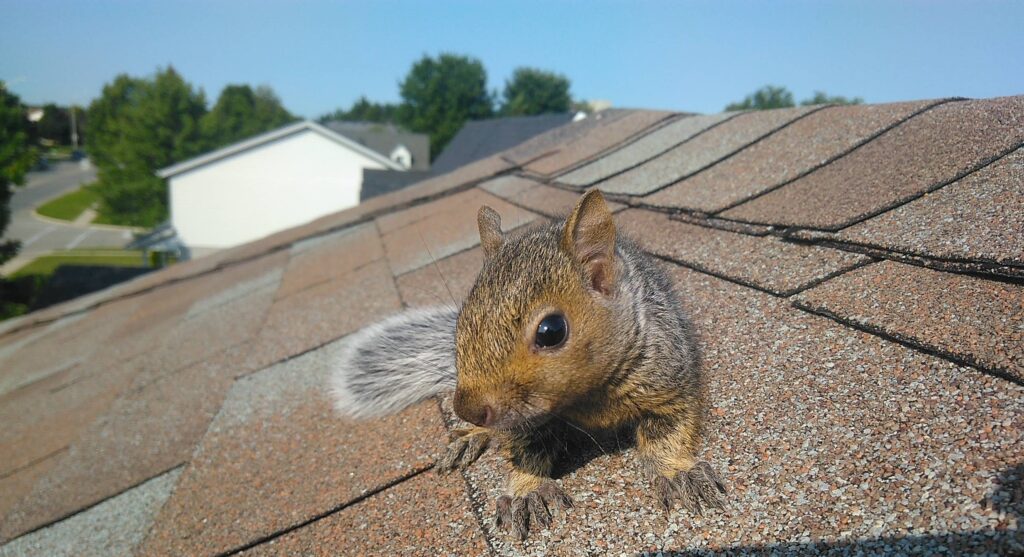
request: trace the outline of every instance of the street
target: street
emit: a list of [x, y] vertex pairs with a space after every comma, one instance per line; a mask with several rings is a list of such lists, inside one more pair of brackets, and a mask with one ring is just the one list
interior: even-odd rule
[[9, 273], [35, 257], [56, 250], [79, 248], [122, 248], [131, 238], [131, 233], [126, 229], [86, 225], [76, 225], [41, 219], [33, 214], [34, 208], [49, 199], [75, 189], [95, 179], [95, 170], [90, 166], [85, 168], [78, 162], [62, 162], [53, 164], [49, 170], [29, 172], [24, 186], [15, 187], [10, 206], [11, 212], [11, 222], [4, 235], [4, 239], [16, 239], [23, 242], [18, 256], [0, 268], [0, 274]]

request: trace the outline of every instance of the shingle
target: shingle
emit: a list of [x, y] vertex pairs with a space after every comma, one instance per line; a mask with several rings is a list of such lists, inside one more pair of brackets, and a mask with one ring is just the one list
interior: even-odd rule
[[220, 406], [234, 378], [229, 358], [212, 358], [139, 389], [125, 394], [113, 404], [108, 412], [84, 431], [52, 469], [40, 477], [32, 493], [7, 518], [4, 529], [7, 533], [26, 531], [70, 515], [186, 462]]
[[1024, 287], [965, 275], [949, 273], [888, 261], [863, 268], [827, 282], [800, 295], [797, 302], [802, 307], [836, 316], [840, 319], [958, 359], [987, 369], [1005, 373], [1024, 381]]
[[[76, 439], [85, 428], [108, 410], [113, 401], [130, 385], [138, 370], [130, 361], [119, 365], [108, 366], [100, 374], [82, 365], [48, 377], [24, 389], [7, 395], [0, 400], [0, 423], [5, 424], [0, 430], [0, 474], [11, 472], [63, 449]], [[6, 523], [0, 527], [0, 538], [5, 536]]]
[[1019, 268], [1024, 266], [1024, 158], [1024, 149], [1019, 149], [1006, 157], [939, 190], [842, 231], [837, 235], [840, 239], [891, 250], [949, 260], [980, 261]]
[[440, 477], [428, 471], [383, 492], [332, 515], [240, 554], [244, 556], [279, 555], [336, 556], [344, 548], [372, 548], [373, 553], [383, 555], [423, 556], [450, 555], [483, 555], [488, 553], [488, 548], [465, 491], [465, 483], [458, 474]]
[[507, 199], [521, 194], [540, 185], [540, 182], [531, 179], [513, 175], [503, 175], [491, 179], [481, 183], [479, 187], [484, 190], [496, 196]]
[[116, 555], [131, 555], [150, 527], [153, 517], [168, 498], [180, 474], [180, 470], [174, 470], [155, 478], [68, 519], [20, 538], [0, 547], [0, 556], [5, 557], [45, 555], [49, 557], [96, 557]]
[[906, 553], [1011, 554], [1024, 550], [1024, 534], [1013, 525], [1023, 429], [1016, 425], [1024, 409], [1018, 386], [792, 308], [789, 302], [689, 270], [674, 267], [670, 272], [692, 311], [702, 341], [711, 405], [701, 457], [722, 473], [729, 489], [727, 510], [696, 516], [678, 509], [666, 519], [655, 502], [644, 470], [633, 453], [603, 455], [596, 447], [587, 452], [596, 458], [559, 480], [577, 504], [567, 516], [557, 515], [550, 530], [533, 533], [523, 545], [493, 528], [494, 499], [503, 493], [506, 466], [491, 452], [466, 473], [485, 515], [484, 526], [498, 555], [565, 555], [712, 551], [812, 553], [835, 547], [837, 553], [890, 554], [901, 550]]
[[558, 178], [559, 182], [580, 187], [588, 186], [649, 160], [686, 141], [709, 128], [737, 115], [736, 113], [721, 113], [709, 115], [684, 116], [664, 126], [609, 154]]
[[[4, 518], [12, 508], [31, 492], [37, 480], [48, 472], [63, 455], [63, 451], [58, 451], [31, 464], [0, 476], [0, 519]], [[0, 536], [0, 540], [6, 539]]]
[[395, 275], [399, 275], [429, 264], [436, 260], [477, 245], [479, 241], [477, 214], [481, 205], [487, 205], [498, 211], [502, 218], [502, 229], [507, 231], [537, 219], [535, 214], [512, 205], [479, 189], [473, 189], [398, 213], [378, 220], [388, 260]]
[[524, 167], [530, 172], [547, 176], [566, 170], [624, 142], [652, 127], [671, 116], [671, 113], [656, 111], [633, 111], [619, 118], [606, 120], [598, 127], [593, 128], [569, 142], [562, 143], [556, 152], [529, 163]]
[[595, 185], [605, 192], [635, 195], [644, 195], [673, 183], [694, 173], [739, 150], [760, 138], [819, 108], [815, 107], [793, 108], [751, 112], [739, 115], [713, 128], [645, 163], [610, 178]]
[[1004, 154], [1024, 141], [1024, 96], [986, 100], [945, 103], [916, 116], [838, 160], [779, 189], [723, 213], [725, 217], [739, 220], [835, 230], [876, 214], [949, 182]]
[[663, 214], [650, 211], [633, 209], [619, 215], [615, 218], [622, 231], [637, 240], [643, 249], [705, 271], [782, 295], [787, 295], [827, 277], [870, 261], [867, 257], [828, 248], [790, 243], [771, 237], [757, 237], [699, 226], [674, 220]]
[[[542, 184], [525, 178], [510, 176], [495, 179], [481, 184], [482, 188], [516, 205], [552, 218], [561, 218], [570, 213], [581, 197], [580, 193], [566, 190]], [[609, 210], [616, 212], [625, 208], [623, 204], [615, 202], [608, 202]]]
[[396, 278], [397, 286], [404, 304], [411, 307], [446, 305], [459, 308], [474, 283], [483, 263], [483, 253], [480, 246], [437, 261], [436, 265], [425, 266]]
[[250, 361], [240, 366], [248, 371], [253, 371], [337, 339], [383, 317], [399, 308], [398, 297], [390, 271], [383, 260], [363, 266], [351, 273], [275, 301], [268, 314], [266, 320], [251, 346]]
[[809, 115], [722, 162], [646, 198], [644, 202], [656, 206], [688, 208], [710, 213], [721, 210], [795, 178], [847, 151], [887, 128], [936, 103], [936, 100], [901, 103], [829, 107]]
[[0, 394], [7, 393], [75, 365], [84, 361], [100, 348], [130, 316], [133, 304], [124, 304], [103, 306], [86, 314], [67, 317], [53, 323], [47, 328], [47, 334], [27, 343], [3, 362], [4, 371], [0, 376]]
[[339, 507], [366, 492], [429, 466], [445, 434], [436, 403], [429, 401], [390, 418], [358, 423], [336, 417], [326, 396], [326, 373], [342, 345], [335, 343], [237, 381], [190, 462], [173, 495], [162, 510], [145, 544], [141, 555], [183, 555], [216, 554], [236, 548]]
[[518, 166], [526, 164], [542, 156], [550, 154], [558, 150], [564, 145], [612, 123], [633, 113], [635, 111], [622, 109], [610, 109], [589, 115], [585, 118], [556, 128], [536, 136], [500, 154], [502, 158]]
[[292, 249], [292, 256], [287, 266], [277, 297], [285, 297], [304, 289], [342, 276], [375, 260], [383, 258], [383, 250], [375, 224], [370, 222], [323, 236], [318, 236], [296, 244]]

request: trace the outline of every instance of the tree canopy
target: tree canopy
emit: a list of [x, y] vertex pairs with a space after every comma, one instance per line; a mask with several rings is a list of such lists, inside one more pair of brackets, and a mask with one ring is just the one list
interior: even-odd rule
[[[741, 101], [728, 104], [725, 108], [726, 111], [749, 110], [765, 110], [779, 108], [786, 108], [796, 106], [793, 95], [789, 90], [784, 87], [770, 85], [766, 85], [746, 97]], [[802, 106], [821, 104], [834, 104], [841, 105], [860, 104], [864, 102], [861, 97], [848, 98], [841, 96], [831, 96], [822, 91], [816, 91], [813, 96], [800, 102]]]
[[860, 97], [854, 97], [850, 98], [837, 95], [833, 96], [821, 91], [815, 91], [814, 95], [807, 99], [803, 100], [800, 104], [805, 106], [810, 105], [824, 104], [845, 105], [854, 105], [861, 104], [865, 101]]
[[564, 113], [570, 110], [572, 103], [569, 79], [563, 75], [534, 68], [522, 67], [515, 70], [510, 80], [506, 81], [503, 93], [503, 102], [500, 113], [509, 116], [532, 115], [548, 113]]
[[140, 79], [122, 75], [103, 88], [103, 94], [89, 106], [87, 146], [98, 171], [99, 182], [96, 189], [103, 201], [101, 210], [116, 223], [150, 227], [167, 217], [166, 183], [154, 175], [155, 170], [199, 154], [203, 149], [199, 122], [207, 111], [203, 91], [197, 91], [171, 67], [160, 71], [151, 79]]
[[[2, 237], [9, 223], [10, 215], [9, 205], [13, 186], [22, 183], [24, 176], [35, 160], [35, 153], [30, 143], [29, 128], [25, 108], [18, 97], [7, 90], [4, 82], [0, 80], [0, 237]], [[16, 254], [20, 245], [15, 241], [7, 240], [0, 243], [0, 263], [5, 262]]]
[[322, 123], [337, 120], [348, 121], [398, 124], [399, 105], [395, 104], [370, 102], [365, 96], [361, 96], [348, 110], [338, 109], [330, 113], [325, 114], [317, 120]]
[[791, 92], [784, 87], [766, 85], [753, 93], [745, 97], [742, 101], [731, 103], [725, 107], [725, 111], [750, 110], [766, 110], [770, 109], [791, 107], [795, 106], [794, 98]]
[[222, 91], [216, 103], [210, 111], [201, 118], [200, 125], [205, 149], [214, 149], [282, 126], [297, 119], [282, 106], [280, 100], [271, 88], [259, 85], [255, 90], [248, 85], [228, 85]]
[[483, 119], [493, 116], [493, 100], [487, 89], [487, 76], [483, 65], [478, 59], [452, 54], [442, 54], [435, 58], [425, 56], [414, 64], [400, 86], [400, 92], [403, 102], [399, 112], [399, 121], [411, 131], [430, 134], [431, 158], [436, 157], [467, 120]]

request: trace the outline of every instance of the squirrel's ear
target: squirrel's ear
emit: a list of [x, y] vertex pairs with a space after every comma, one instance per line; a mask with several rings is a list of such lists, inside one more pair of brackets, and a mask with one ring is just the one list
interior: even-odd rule
[[583, 195], [566, 221], [562, 239], [562, 249], [574, 256], [583, 267], [589, 279], [592, 288], [606, 295], [610, 293], [614, 284], [614, 255], [616, 231], [612, 216], [600, 191], [594, 188]]
[[482, 206], [478, 213], [478, 225], [481, 243], [486, 258], [491, 257], [504, 244], [504, 238], [501, 228], [501, 219], [499, 214], [493, 209], [488, 206]]

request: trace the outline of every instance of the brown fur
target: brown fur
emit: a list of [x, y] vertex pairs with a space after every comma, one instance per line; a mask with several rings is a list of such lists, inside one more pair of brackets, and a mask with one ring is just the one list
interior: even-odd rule
[[[460, 313], [456, 330], [456, 362], [458, 373], [455, 404], [459, 416], [478, 423], [487, 415], [495, 419], [488, 427], [474, 430], [481, 435], [488, 431], [507, 456], [513, 468], [509, 485], [509, 500], [499, 501], [499, 517], [525, 537], [524, 513], [537, 511], [531, 505], [561, 492], [550, 477], [562, 443], [544, 439], [559, 423], [586, 430], [616, 430], [625, 426], [636, 427], [638, 451], [658, 478], [659, 499], [668, 506], [678, 499], [688, 508], [722, 504], [713, 487], [725, 492], [718, 478], [696, 463], [705, 404], [704, 387], [692, 332], [665, 278], [628, 240], [617, 238], [613, 220], [600, 192], [593, 190], [583, 196], [565, 222], [534, 229], [507, 239], [501, 232], [498, 214], [486, 207], [481, 210], [478, 221], [486, 258], [481, 272]], [[562, 313], [570, 325], [565, 344], [551, 350], [533, 345], [538, 322], [551, 313]]]

